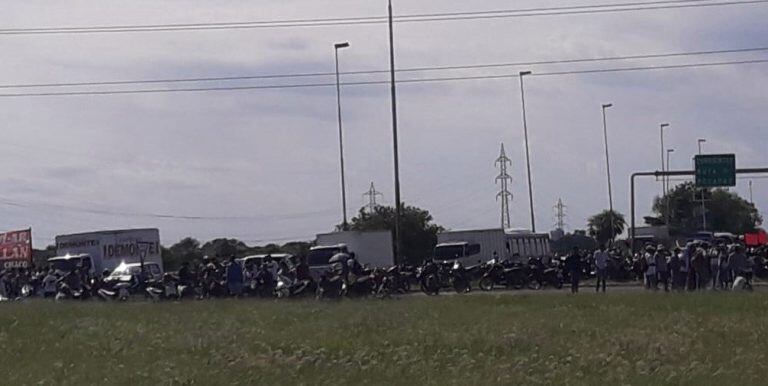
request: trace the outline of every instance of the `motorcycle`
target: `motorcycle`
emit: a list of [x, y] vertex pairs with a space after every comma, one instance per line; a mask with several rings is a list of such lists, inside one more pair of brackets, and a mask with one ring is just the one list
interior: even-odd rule
[[285, 298], [305, 296], [313, 292], [311, 286], [312, 282], [306, 280], [298, 281], [284, 275], [278, 275], [277, 283], [274, 291], [277, 298]]
[[80, 300], [84, 299], [84, 290], [80, 289], [75, 290], [65, 283], [60, 281], [57, 288], [57, 292], [54, 298], [56, 301], [63, 300], [67, 299]]
[[349, 297], [366, 297], [374, 292], [374, 281], [371, 274], [362, 273], [361, 275], [357, 275], [351, 274], [347, 283], [344, 283], [343, 290], [344, 294]]
[[342, 278], [340, 275], [336, 275], [331, 272], [327, 272], [321, 276], [317, 286], [316, 295], [317, 299], [340, 299], [344, 293], [344, 283]]
[[417, 278], [419, 282], [421, 291], [430, 296], [438, 295], [441, 287], [440, 280], [438, 276], [439, 270], [438, 266], [433, 262], [429, 261], [417, 270]]
[[560, 290], [563, 286], [564, 280], [561, 271], [556, 267], [543, 265], [539, 259], [531, 259], [529, 262], [530, 275], [533, 286], [538, 286], [538, 289], [548, 286], [550, 286]]
[[470, 273], [459, 261], [455, 261], [449, 273], [450, 277], [450, 282], [452, 287], [456, 293], [467, 293], [471, 291]]
[[538, 282], [531, 277], [527, 266], [519, 264], [504, 264], [492, 259], [487, 263], [484, 273], [479, 282], [480, 289], [484, 291], [492, 291], [497, 286], [502, 286], [506, 288], [522, 289], [527, 286], [531, 289], [538, 289]]
[[97, 292], [98, 297], [102, 300], [109, 301], [107, 300], [126, 301], [130, 298], [130, 291], [131, 283], [122, 281], [113, 285], [111, 289], [104, 288], [100, 288]]

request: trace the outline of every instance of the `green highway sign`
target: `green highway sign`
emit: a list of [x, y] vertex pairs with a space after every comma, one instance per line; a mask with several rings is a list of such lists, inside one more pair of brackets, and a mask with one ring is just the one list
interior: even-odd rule
[[695, 183], [697, 187], [707, 188], [714, 187], [731, 187], [736, 185], [736, 175], [735, 154], [709, 154], [707, 155], [699, 155], [695, 156]]

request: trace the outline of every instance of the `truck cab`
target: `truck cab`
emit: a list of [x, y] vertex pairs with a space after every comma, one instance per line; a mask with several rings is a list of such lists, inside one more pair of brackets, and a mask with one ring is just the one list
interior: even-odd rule
[[[142, 272], [140, 263], [125, 263], [123, 262], [114, 269], [106, 279], [106, 281], [130, 281], [134, 276], [138, 276]], [[153, 262], [146, 262], [144, 265], [144, 274], [143, 276], [149, 280], [158, 281], [162, 279], [162, 270], [158, 264]]]
[[66, 274], [77, 268], [90, 274], [94, 274], [93, 258], [88, 254], [73, 254], [75, 255], [65, 254], [67, 255], [52, 257], [47, 260], [48, 264], [52, 266], [55, 271]]
[[458, 261], [466, 266], [477, 264], [481, 262], [480, 256], [481, 248], [479, 244], [466, 242], [448, 242], [438, 244], [435, 248], [435, 260], [451, 262]]
[[337, 245], [321, 246], [311, 247], [307, 257], [307, 264], [310, 268], [310, 272], [314, 279], [318, 279], [320, 275], [331, 269], [332, 265], [330, 259], [334, 256], [340, 253], [350, 254], [346, 244], [335, 244]]

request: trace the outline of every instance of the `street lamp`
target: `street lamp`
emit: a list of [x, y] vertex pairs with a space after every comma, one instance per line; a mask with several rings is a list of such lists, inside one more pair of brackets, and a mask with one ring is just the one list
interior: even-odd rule
[[[670, 208], [669, 204], [670, 202], [669, 195], [668, 192], [665, 196], [666, 206], [666, 223], [669, 230], [670, 212]], [[672, 148], [666, 150], [666, 163], [668, 170], [670, 166], [670, 154], [674, 152], [676, 150]]]
[[535, 223], [534, 207], [532, 189], [532, 182], [529, 151], [528, 135], [525, 105], [525, 98], [523, 78], [527, 75], [531, 75], [532, 71], [521, 71], [519, 74], [521, 95], [522, 107], [522, 115], [524, 130], [525, 151], [526, 155], [527, 174], [529, 195], [531, 225], [531, 229], [534, 234], [536, 232]]
[[612, 107], [612, 103], [602, 104], [602, 111], [604, 134], [605, 150], [606, 164], [607, 182], [608, 190], [609, 208], [609, 212], [611, 231], [611, 241], [614, 241], [614, 221], [613, 210], [612, 193], [611, 178], [610, 169], [609, 154], [608, 145], [607, 130], [606, 113], [606, 109]]
[[[660, 126], [661, 151], [661, 170], [663, 173], [666, 169], [665, 168], [664, 154], [665, 156], [664, 139], [664, 129], [671, 125], [668, 123], [661, 123]], [[666, 176], [662, 176], [662, 193], [665, 194], [667, 193]]]
[[336, 79], [338, 125], [339, 137], [340, 158], [341, 180], [342, 205], [343, 217], [342, 230], [347, 230], [348, 228], [346, 200], [346, 192], [345, 181], [344, 162], [343, 139], [341, 107], [340, 98], [340, 83], [339, 64], [338, 53], [339, 49], [343, 49], [350, 46], [348, 42], [343, 42], [334, 44]]

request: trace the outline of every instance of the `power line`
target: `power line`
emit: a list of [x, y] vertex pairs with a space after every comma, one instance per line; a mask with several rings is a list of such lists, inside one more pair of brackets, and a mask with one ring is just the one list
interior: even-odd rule
[[332, 213], [327, 210], [323, 211], [310, 212], [275, 216], [206, 216], [178, 215], [158, 213], [150, 213], [119, 211], [106, 210], [86, 208], [45, 203], [21, 202], [0, 197], [0, 204], [11, 206], [27, 208], [34, 207], [44, 207], [76, 212], [86, 213], [100, 215], [105, 215], [127, 217], [139, 217], [178, 220], [192, 220], [225, 221], [243, 220], [248, 221], [263, 221], [293, 219], [300, 219], [315, 215], [324, 215]]
[[[395, 16], [395, 22], [399, 23], [490, 19], [524, 17], [593, 14], [653, 10], [740, 5], [767, 3], [768, 0], [746, 0], [730, 1], [700, 0], [670, 0], [628, 3], [616, 3], [557, 7], [497, 10], [466, 12], [436, 13]], [[361, 17], [259, 21], [226, 22], [172, 24], [130, 25], [69, 27], [45, 27], [0, 29], [0, 35], [72, 34], [96, 33], [148, 32], [169, 31], [208, 30], [301, 27], [380, 24], [388, 22], [385, 16], [372, 16], [370, 17]]]
[[[413, 72], [475, 69], [498, 68], [516, 66], [585, 63], [592, 62], [664, 58], [723, 54], [757, 52], [768, 51], [768, 47], [751, 47], [743, 48], [665, 53], [618, 56], [595, 58], [582, 58], [551, 60], [516, 62], [478, 64], [468, 65], [428, 66], [406, 68], [395, 70], [400, 73]], [[201, 82], [245, 80], [293, 78], [335, 76], [335, 72], [317, 72], [315, 73], [296, 73], [207, 77], [185, 78], [151, 79], [102, 81], [42, 83], [8, 84], [0, 84], [0, 89], [19, 88], [64, 87], [117, 85], [137, 84]], [[340, 72], [341, 75], [370, 75], [390, 72], [383, 70], [364, 70]]]
[[[335, 87], [336, 83], [305, 83], [303, 84], [271, 85], [191, 88], [171, 89], [147, 89], [125, 90], [83, 91], [23, 93], [0, 94], [1, 98], [28, 97], [69, 96], [98, 95], [143, 94], [153, 93], [194, 92], [235, 91], [248, 90]], [[603, 73], [639, 71], [694, 68], [718, 66], [767, 63], [768, 59], [748, 60], [670, 65], [633, 67], [608, 68], [551, 72], [538, 72], [528, 76], [556, 76]], [[500, 79], [519, 77], [518, 73], [510, 74], [467, 76], [411, 79], [396, 80], [398, 84], [456, 81]], [[342, 86], [353, 86], [389, 84], [389, 81], [359, 81], [341, 83]]]

